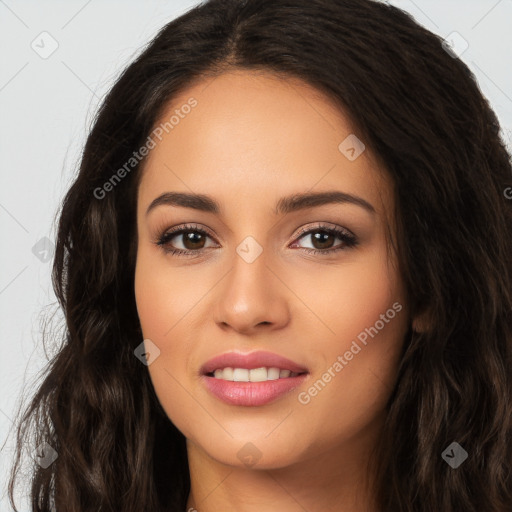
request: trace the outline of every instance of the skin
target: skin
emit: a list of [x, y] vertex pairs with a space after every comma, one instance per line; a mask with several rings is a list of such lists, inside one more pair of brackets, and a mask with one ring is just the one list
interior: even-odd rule
[[[329, 99], [302, 81], [279, 79], [266, 72], [231, 71], [214, 78], [203, 79], [172, 100], [161, 121], [165, 121], [192, 96], [199, 104], [150, 151], [140, 183], [137, 209], [138, 249], [135, 280], [136, 301], [143, 334], [159, 348], [160, 354], [148, 367], [156, 393], [167, 415], [186, 437], [192, 485], [187, 507], [200, 511], [281, 512], [333, 510], [345, 512], [377, 511], [371, 492], [371, 476], [366, 467], [370, 452], [378, 442], [387, 403], [395, 382], [404, 336], [411, 320], [395, 254], [387, 251], [386, 237], [388, 222], [394, 233], [392, 185], [368, 147], [352, 162], [337, 147], [354, 129], [349, 119]], [[264, 407], [229, 406], [215, 397], [202, 385], [198, 368], [212, 357], [228, 351], [269, 350], [307, 367], [310, 373], [303, 385]], [[326, 204], [282, 215], [273, 212], [279, 198], [295, 193], [337, 190], [359, 196], [374, 206], [374, 214], [355, 204]], [[306, 405], [298, 401], [299, 393], [306, 392], [351, 346], [361, 332], [370, 327], [397, 302], [403, 307]], [[153, 199], [168, 191], [208, 194], [221, 204], [220, 215], [180, 206], [160, 205], [145, 214]], [[318, 223], [349, 229], [360, 243], [329, 254], [308, 254], [305, 248], [327, 249], [344, 246], [336, 234], [323, 247], [308, 234], [297, 237], [300, 228], [317, 228]], [[203, 243], [189, 244], [183, 235], [176, 235], [167, 246], [197, 251], [197, 257], [171, 255], [154, 243], [166, 229], [191, 223], [211, 233]], [[240, 257], [235, 248], [249, 235], [262, 247], [262, 252], [251, 264]], [[258, 449], [257, 463], [249, 467], [237, 454], [249, 442]]]

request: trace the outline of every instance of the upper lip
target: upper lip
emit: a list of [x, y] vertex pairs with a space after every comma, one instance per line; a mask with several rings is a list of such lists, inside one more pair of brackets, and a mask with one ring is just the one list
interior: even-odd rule
[[280, 369], [289, 370], [295, 373], [303, 373], [309, 371], [305, 368], [289, 359], [274, 353], [265, 351], [255, 351], [250, 353], [232, 352], [225, 353], [208, 360], [201, 368], [201, 374], [208, 374], [213, 372], [218, 369], [223, 369], [228, 367], [237, 368], [253, 369], [263, 367], [275, 367]]

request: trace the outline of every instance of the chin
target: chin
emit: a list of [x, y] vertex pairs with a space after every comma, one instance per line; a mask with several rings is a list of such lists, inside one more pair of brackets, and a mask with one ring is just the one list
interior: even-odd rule
[[[242, 438], [231, 438], [223, 443], [212, 441], [212, 445], [199, 444], [200, 448], [206, 452], [208, 456], [220, 463], [230, 466], [241, 468], [263, 470], [283, 468], [297, 463], [301, 461], [302, 450], [297, 452], [297, 443], [292, 439], [287, 444], [263, 438], [261, 439], [256, 437], [252, 438], [246, 435]], [[300, 442], [300, 445], [303, 449], [304, 444]]]

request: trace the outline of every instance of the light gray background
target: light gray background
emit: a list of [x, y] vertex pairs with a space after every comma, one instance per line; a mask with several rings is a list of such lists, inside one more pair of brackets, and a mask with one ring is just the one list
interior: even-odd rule
[[[39, 326], [44, 314], [54, 310], [55, 297], [50, 282], [51, 261], [44, 262], [44, 253], [34, 254], [32, 248], [44, 237], [55, 240], [54, 218], [60, 201], [70, 183], [78, 163], [85, 136], [101, 99], [109, 89], [120, 72], [164, 24], [196, 5], [196, 1], [176, 0], [125, 1], [117, 0], [45, 1], [0, 0], [0, 147], [2, 182], [0, 190], [0, 223], [2, 242], [0, 257], [0, 444], [7, 438], [19, 397], [30, 397], [34, 389], [31, 383], [45, 363]], [[475, 73], [482, 91], [498, 114], [509, 149], [512, 145], [512, 0], [396, 0], [388, 2], [410, 12], [418, 22], [444, 38], [456, 30], [470, 45], [461, 57]], [[0, 453], [0, 511], [8, 511], [5, 485], [12, 449], [12, 438]], [[32, 43], [48, 50], [51, 42], [48, 36], [39, 36], [45, 30], [60, 46], [45, 60], [31, 47]], [[62, 316], [57, 311], [53, 323], [57, 326]]]

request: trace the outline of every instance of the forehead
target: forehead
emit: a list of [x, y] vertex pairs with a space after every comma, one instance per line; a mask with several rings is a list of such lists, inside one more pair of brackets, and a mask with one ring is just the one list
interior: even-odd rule
[[367, 146], [357, 158], [353, 159], [354, 153], [347, 153], [355, 143], [357, 153], [362, 149], [356, 138], [355, 129], [350, 120], [332, 101], [315, 88], [297, 79], [282, 79], [267, 72], [236, 71], [200, 80], [177, 96], [169, 104], [155, 126], [159, 131], [159, 137], [154, 137], [156, 145], [150, 152], [142, 170], [139, 192], [139, 202], [147, 204], [157, 195], [168, 190], [193, 191], [215, 196], [221, 204], [231, 204], [234, 213], [241, 207], [248, 207], [247, 196], [268, 199], [267, 209], [272, 208], [278, 198], [294, 192], [339, 190], [364, 197], [383, 213], [390, 210], [392, 198], [389, 178]]

